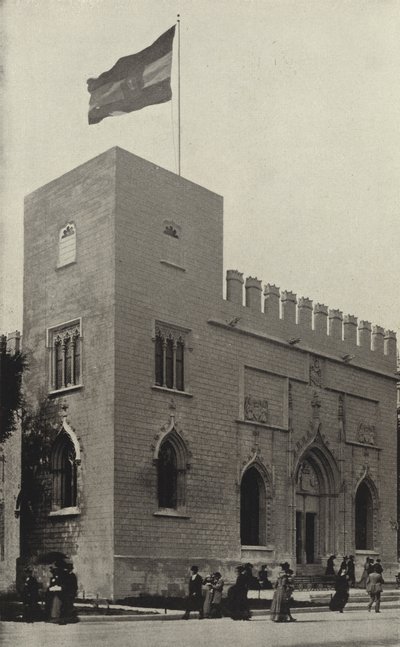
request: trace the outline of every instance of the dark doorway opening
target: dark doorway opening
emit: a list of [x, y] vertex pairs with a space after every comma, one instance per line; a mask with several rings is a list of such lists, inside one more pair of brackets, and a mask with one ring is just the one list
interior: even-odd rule
[[296, 510], [296, 563], [301, 565], [302, 561], [302, 552], [303, 548], [302, 535], [302, 529], [303, 517], [302, 512]]
[[373, 505], [371, 493], [369, 488], [365, 482], [362, 482], [359, 487], [356, 494], [355, 509], [355, 541], [356, 549], [363, 550], [369, 550], [373, 549]]
[[306, 512], [306, 526], [305, 530], [306, 534], [305, 542], [306, 554], [306, 564], [313, 564], [315, 560], [315, 538], [316, 514], [311, 512]]
[[241, 541], [242, 545], [260, 545], [260, 489], [259, 484], [260, 476], [255, 468], [250, 468], [243, 476], [241, 484], [241, 512], [240, 527]]

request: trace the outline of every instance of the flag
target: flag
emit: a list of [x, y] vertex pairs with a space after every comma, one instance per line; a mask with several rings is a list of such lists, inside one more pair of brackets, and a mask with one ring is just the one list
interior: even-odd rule
[[172, 50], [175, 28], [175, 24], [151, 45], [138, 53], [121, 58], [116, 63], [111, 69], [103, 73], [96, 79], [88, 79], [87, 84], [90, 95], [89, 108], [89, 124], [98, 123], [107, 117], [120, 115], [141, 109], [146, 106], [166, 102], [170, 100], [172, 96], [170, 81], [171, 76]]

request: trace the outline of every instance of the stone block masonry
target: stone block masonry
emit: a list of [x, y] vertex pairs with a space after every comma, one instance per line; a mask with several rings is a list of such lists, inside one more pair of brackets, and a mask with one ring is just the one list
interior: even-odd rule
[[[232, 581], [236, 563], [250, 561], [257, 567], [266, 562], [275, 573], [280, 561], [290, 561], [298, 572], [322, 572], [328, 555], [356, 554], [358, 569], [367, 551], [382, 558], [388, 572], [396, 568], [396, 539], [390, 525], [396, 514], [395, 487], [395, 334], [347, 315], [275, 287], [231, 269], [227, 274], [227, 300], [222, 299], [223, 202], [220, 196], [116, 147], [37, 191], [26, 201], [26, 230], [24, 332], [33, 364], [25, 386], [32, 400], [42, 391], [59, 407], [67, 400], [67, 423], [79, 440], [82, 455], [79, 470], [79, 513], [70, 518], [51, 516], [45, 505], [38, 511], [28, 550], [31, 557], [43, 549], [64, 550], [73, 557], [82, 589], [115, 599], [142, 594], [184, 594], [188, 566], [196, 562], [203, 571], [219, 570]], [[82, 330], [82, 385], [49, 393], [49, 354], [47, 329], [80, 318]], [[164, 352], [176, 353], [177, 341], [184, 344], [183, 388], [168, 387], [156, 372], [157, 335], [163, 333]], [[159, 484], [163, 447], [171, 443], [177, 489], [168, 507], [160, 507]], [[56, 269], [59, 230], [69, 221], [76, 226], [76, 262]]]

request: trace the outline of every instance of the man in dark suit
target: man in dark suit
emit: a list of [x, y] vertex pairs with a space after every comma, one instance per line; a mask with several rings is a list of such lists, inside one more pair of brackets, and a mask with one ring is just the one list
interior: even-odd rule
[[191, 576], [189, 580], [189, 593], [186, 604], [186, 609], [184, 614], [183, 619], [188, 619], [191, 611], [199, 611], [199, 619], [203, 619], [203, 607], [202, 586], [203, 580], [201, 576], [198, 572], [198, 566], [192, 566], [190, 570], [191, 572]]

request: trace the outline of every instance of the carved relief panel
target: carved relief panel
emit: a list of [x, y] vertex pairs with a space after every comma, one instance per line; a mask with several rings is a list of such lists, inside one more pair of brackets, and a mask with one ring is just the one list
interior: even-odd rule
[[244, 375], [243, 396], [243, 419], [252, 422], [256, 422], [263, 424], [282, 426], [287, 425], [287, 381], [283, 377], [248, 367], [245, 367]]

